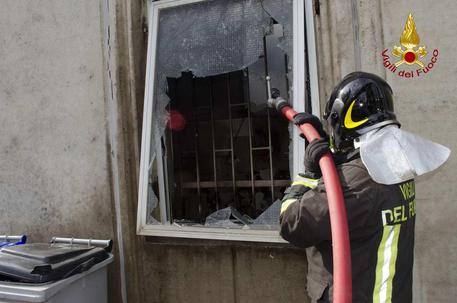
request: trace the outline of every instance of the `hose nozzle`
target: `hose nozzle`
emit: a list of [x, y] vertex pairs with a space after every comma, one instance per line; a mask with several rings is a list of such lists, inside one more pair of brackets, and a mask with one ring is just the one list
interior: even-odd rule
[[280, 91], [276, 88], [271, 88], [271, 82], [270, 84], [271, 79], [269, 75], [266, 78], [267, 83], [267, 87], [269, 96], [268, 101], [268, 105], [273, 108], [275, 108], [279, 111], [284, 107], [289, 105], [287, 101], [283, 98], [280, 95]]

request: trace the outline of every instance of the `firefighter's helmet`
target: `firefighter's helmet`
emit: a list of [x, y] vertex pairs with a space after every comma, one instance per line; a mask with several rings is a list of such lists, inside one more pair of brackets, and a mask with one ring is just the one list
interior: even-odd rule
[[396, 118], [394, 111], [392, 91], [391, 87], [381, 78], [373, 74], [362, 72], [353, 72], [345, 77], [334, 89], [326, 106], [324, 114], [324, 118], [327, 122], [329, 134], [333, 142], [333, 148], [336, 150], [343, 150], [349, 147], [353, 146], [353, 140], [363, 134], [373, 129], [379, 128], [391, 124], [395, 124], [400, 125]]

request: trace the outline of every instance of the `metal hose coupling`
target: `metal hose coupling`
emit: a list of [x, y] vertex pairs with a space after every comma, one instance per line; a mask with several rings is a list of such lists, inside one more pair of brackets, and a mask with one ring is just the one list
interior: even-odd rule
[[280, 95], [280, 91], [276, 88], [271, 89], [271, 78], [272, 77], [268, 76], [266, 77], [268, 93], [269, 94], [268, 99], [268, 105], [273, 108], [275, 108], [279, 111], [286, 106], [289, 106], [288, 102], [283, 98]]

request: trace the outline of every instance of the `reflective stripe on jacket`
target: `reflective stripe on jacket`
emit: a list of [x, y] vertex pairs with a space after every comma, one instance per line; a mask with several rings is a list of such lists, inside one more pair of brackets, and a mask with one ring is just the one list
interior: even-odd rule
[[[412, 303], [412, 278], [415, 212], [415, 193], [414, 180], [392, 185], [384, 185], [373, 182], [361, 160], [358, 158], [338, 166], [344, 194], [350, 232], [353, 282], [353, 303]], [[308, 261], [308, 292], [313, 302], [332, 302], [332, 251], [330, 223], [327, 200], [324, 184], [320, 181], [314, 189], [309, 188], [300, 199], [284, 201], [280, 217], [282, 237], [294, 245], [305, 248]]]

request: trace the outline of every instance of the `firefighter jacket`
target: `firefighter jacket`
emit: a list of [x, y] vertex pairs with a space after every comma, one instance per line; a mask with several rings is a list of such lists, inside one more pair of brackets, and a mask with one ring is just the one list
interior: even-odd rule
[[[359, 157], [337, 166], [342, 185], [348, 217], [352, 261], [353, 303], [412, 303], [412, 280], [415, 212], [415, 189], [414, 180], [391, 185], [382, 185], [373, 181]], [[307, 290], [312, 302], [332, 302], [332, 248], [329, 212], [325, 188], [322, 181], [310, 179], [302, 176], [293, 183], [283, 200], [280, 218], [281, 228], [280, 233], [283, 238], [296, 246], [305, 248], [308, 262]]]

